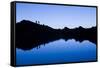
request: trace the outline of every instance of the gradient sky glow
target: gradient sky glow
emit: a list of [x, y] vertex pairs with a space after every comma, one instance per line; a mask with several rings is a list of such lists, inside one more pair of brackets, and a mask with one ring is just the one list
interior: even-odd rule
[[16, 3], [16, 22], [18, 22], [24, 19], [27, 20], [29, 20], [35, 22], [36, 20], [40, 21], [40, 24], [44, 24], [54, 28], [65, 28], [63, 27], [73, 28], [81, 26], [85, 28], [89, 28], [95, 26], [96, 26], [96, 8], [94, 7], [88, 7], [72, 6], [68, 6], [54, 5], [50, 5], [38, 4], [22, 3]]

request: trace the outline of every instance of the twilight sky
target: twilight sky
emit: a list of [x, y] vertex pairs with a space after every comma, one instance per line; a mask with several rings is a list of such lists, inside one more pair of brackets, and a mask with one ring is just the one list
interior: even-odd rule
[[89, 28], [95, 26], [96, 26], [96, 8], [94, 7], [87, 7], [73, 6], [69, 6], [53, 5], [49, 5], [39, 4], [23, 3], [16, 3], [16, 22], [18, 22], [24, 19], [27, 20], [29, 20], [35, 22], [36, 20], [40, 21], [40, 24], [44, 24], [49, 26], [53, 28], [65, 28], [63, 27], [73, 28], [81, 26], [85, 28]]

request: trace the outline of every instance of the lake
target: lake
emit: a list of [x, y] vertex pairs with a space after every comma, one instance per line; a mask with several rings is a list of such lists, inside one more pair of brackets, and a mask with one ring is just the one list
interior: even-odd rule
[[17, 48], [16, 49], [16, 65], [28, 65], [43, 64], [47, 64], [58, 63], [62, 63], [77, 62], [92, 61], [96, 61], [96, 44], [93, 43], [87, 40], [81, 41], [83, 42], [77, 41], [74, 39], [68, 39], [66, 42], [64, 39], [60, 39], [55, 41], [54, 41], [47, 44], [43, 44], [38, 47], [34, 48], [30, 50], [24, 50]]

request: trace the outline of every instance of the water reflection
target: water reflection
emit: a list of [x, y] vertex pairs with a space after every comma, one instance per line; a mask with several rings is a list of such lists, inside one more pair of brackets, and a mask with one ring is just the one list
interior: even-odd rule
[[[68, 38], [73, 39], [73, 37], [43, 37], [45, 38], [37, 37], [33, 37], [35, 38], [30, 39], [32, 38], [27, 39], [23, 39], [22, 37], [22, 39], [18, 39], [18, 41], [16, 43], [16, 47], [23, 50], [31, 50], [33, 48], [39, 49], [42, 45], [45, 46], [46, 46], [46, 44], [53, 42], [57, 40], [63, 39], [63, 40], [67, 41], [70, 39]], [[88, 40], [93, 43], [96, 44], [97, 44], [97, 40], [93, 38], [92, 40], [92, 38], [84, 37], [74, 37], [74, 39], [76, 42], [80, 42], [80, 43], [84, 41], [84, 40]]]
[[88, 40], [85, 40], [81, 42], [79, 41], [74, 40], [76, 39], [69, 39], [65, 41], [64, 39], [61, 39], [57, 40], [47, 44], [42, 44], [38, 47], [32, 48], [34, 49], [26, 50], [27, 51], [17, 48], [16, 49], [16, 65], [24, 65], [39, 64], [43, 64], [56, 63], [75, 62], [90, 61], [96, 61], [96, 44], [93, 43]]

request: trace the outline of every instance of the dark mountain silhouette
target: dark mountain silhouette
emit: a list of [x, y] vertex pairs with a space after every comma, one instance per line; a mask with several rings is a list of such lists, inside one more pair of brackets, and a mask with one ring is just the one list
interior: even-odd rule
[[79, 28], [70, 29], [66, 27], [63, 29], [55, 29], [46, 25], [42, 24], [41, 25], [39, 21], [33, 22], [27, 20], [23, 20], [20, 22], [16, 23], [16, 47], [24, 50], [28, 50], [34, 48], [39, 48], [41, 44], [46, 44], [48, 43], [62, 38], [63, 39], [67, 41], [69, 39], [73, 39], [73, 38], [77, 40], [75, 41], [79, 41], [82, 42], [84, 40], [90, 40], [88, 41], [95, 43], [93, 44], [97, 44], [97, 27], [88, 28], [84, 28], [80, 26]]

